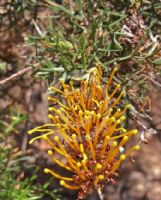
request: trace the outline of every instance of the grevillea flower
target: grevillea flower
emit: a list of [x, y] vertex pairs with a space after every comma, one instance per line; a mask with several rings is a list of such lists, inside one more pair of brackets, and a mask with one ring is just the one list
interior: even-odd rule
[[94, 191], [94, 189], [102, 189], [105, 184], [113, 180], [122, 161], [132, 154], [133, 150], [139, 150], [139, 145], [133, 146], [124, 152], [122, 153], [121, 149], [132, 136], [138, 133], [137, 129], [128, 131], [122, 127], [122, 123], [125, 119], [124, 115], [130, 106], [128, 103], [122, 110], [118, 107], [119, 102], [124, 93], [122, 90], [120, 93], [120, 87], [119, 83], [110, 93], [111, 88], [111, 84], [114, 74], [117, 70], [115, 67], [107, 83], [103, 84], [101, 80], [102, 73], [100, 64], [97, 68], [93, 68], [89, 78], [89, 80], [81, 81], [80, 89], [75, 89], [72, 82], [68, 85], [61, 81], [62, 87], [62, 91], [54, 87], [49, 88], [59, 93], [62, 97], [62, 101], [49, 96], [50, 101], [57, 105], [57, 107], [49, 107], [50, 114], [48, 116], [51, 122], [50, 124], [46, 124], [29, 131], [29, 134], [36, 132], [44, 133], [36, 137], [31, 140], [30, 143], [41, 138], [45, 140], [49, 144], [51, 148], [48, 152], [49, 155], [53, 161], [55, 163], [64, 169], [71, 172], [71, 176], [69, 177], [63, 176], [51, 169], [45, 168], [44, 172], [51, 175], [60, 180], [60, 185], [68, 189], [79, 190], [78, 199], [82, 199]]

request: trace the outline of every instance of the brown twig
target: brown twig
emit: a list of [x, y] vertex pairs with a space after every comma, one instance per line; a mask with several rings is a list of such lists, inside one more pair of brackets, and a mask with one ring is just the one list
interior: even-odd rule
[[15, 73], [8, 77], [3, 80], [0, 80], [0, 86], [5, 84], [10, 81], [26, 73], [27, 73], [27, 72], [32, 70], [32, 67], [29, 67], [25, 68]]
[[45, 3], [51, 6], [60, 6], [58, 4], [49, 0], [44, 0]]

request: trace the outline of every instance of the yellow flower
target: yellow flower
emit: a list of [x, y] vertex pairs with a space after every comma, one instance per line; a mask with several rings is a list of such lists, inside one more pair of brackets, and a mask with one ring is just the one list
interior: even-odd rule
[[[124, 94], [123, 90], [120, 93], [120, 86], [118, 83], [112, 92], [110, 92], [110, 85], [117, 68], [114, 68], [107, 83], [103, 84], [101, 80], [102, 73], [100, 64], [97, 68], [93, 68], [89, 78], [89, 80], [81, 81], [80, 89], [75, 89], [72, 82], [68, 85], [61, 81], [63, 90], [52, 87], [49, 89], [60, 93], [64, 99], [61, 101], [50, 96], [48, 100], [58, 104], [58, 108], [54, 107], [49, 107], [49, 118], [51, 122], [50, 124], [46, 124], [29, 131], [29, 135], [36, 132], [44, 133], [36, 137], [31, 140], [30, 143], [40, 138], [45, 139], [51, 148], [48, 153], [54, 163], [71, 172], [71, 177], [64, 177], [51, 169], [45, 168], [44, 172], [51, 175], [60, 180], [60, 185], [73, 190], [79, 190], [78, 199], [81, 199], [92, 193], [94, 189], [103, 188], [104, 185], [112, 180], [117, 173], [116, 172], [123, 160], [125, 160], [135, 150], [140, 150], [138, 145], [132, 147], [123, 153], [120, 150], [130, 138], [139, 132], [136, 130], [132, 130], [128, 131], [124, 128], [121, 125], [125, 118], [124, 114], [130, 106], [128, 103], [122, 111], [118, 106], [119, 101]], [[60, 154], [60, 159], [57, 158], [56, 154]]]

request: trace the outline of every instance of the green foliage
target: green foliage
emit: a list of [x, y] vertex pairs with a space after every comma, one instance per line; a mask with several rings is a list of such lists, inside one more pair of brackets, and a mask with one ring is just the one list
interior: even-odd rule
[[9, 109], [9, 114], [8, 112], [9, 116], [8, 116], [9, 118], [7, 122], [7, 120], [3, 121], [5, 120], [0, 120], [0, 129], [3, 134], [3, 136], [8, 136], [10, 135], [12, 131], [16, 133], [17, 132], [15, 127], [17, 126], [15, 125], [21, 124], [25, 119], [26, 121], [27, 116], [20, 114], [22, 113], [17, 112], [15, 116], [15, 114], [13, 110]]
[[[82, 73], [87, 73], [88, 69], [98, 62], [102, 64], [104, 68], [112, 66], [115, 64], [120, 64], [131, 61], [136, 64], [136, 71], [140, 70], [140, 66], [150, 62], [155, 64], [154, 57], [159, 50], [159, 45], [157, 33], [158, 33], [160, 21], [158, 13], [161, 3], [153, 1], [150, 4], [149, 1], [135, 1], [131, 0], [127, 1], [118, 1], [112, 0], [108, 2], [102, 1], [94, 1], [90, 0], [85, 2], [80, 0], [74, 1], [70, 0], [68, 4], [59, 5], [50, 0], [45, 0], [47, 6], [49, 6], [53, 13], [48, 19], [49, 22], [47, 27], [45, 27], [45, 32], [41, 30], [38, 23], [34, 22], [38, 35], [28, 38], [28, 43], [37, 45], [37, 63], [39, 63], [39, 68], [35, 68], [38, 77], [51, 80], [54, 75], [58, 76], [64, 79], [70, 79], [70, 75], [72, 71], [78, 70], [77, 76], [79, 77]], [[143, 47], [145, 43], [149, 43], [148, 47]]]
[[49, 192], [48, 188], [50, 181], [45, 184], [36, 183], [37, 181], [37, 177], [38, 169], [33, 172], [31, 177], [26, 178], [25, 173], [28, 171], [33, 170], [33, 165], [29, 164], [30, 157], [27, 153], [23, 152], [16, 147], [15, 142], [15, 138], [13, 133], [19, 134], [18, 129], [17, 131], [18, 125], [22, 124], [27, 118], [26, 116], [14, 111], [10, 109], [4, 116], [4, 119], [0, 120], [0, 172], [1, 176], [0, 183], [0, 199], [11, 200], [15, 199], [16, 200], [29, 200], [43, 199], [46, 195], [50, 196], [53, 200], [60, 200], [57, 189]]

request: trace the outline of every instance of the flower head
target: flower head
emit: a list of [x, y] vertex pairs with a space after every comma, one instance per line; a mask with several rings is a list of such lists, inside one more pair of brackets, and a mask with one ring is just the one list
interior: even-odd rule
[[[113, 179], [121, 163], [135, 150], [139, 150], [140, 147], [137, 145], [130, 148], [123, 153], [120, 150], [132, 136], [138, 133], [137, 129], [128, 131], [122, 127], [122, 123], [125, 119], [124, 115], [126, 111], [131, 106], [128, 104], [121, 110], [118, 106], [119, 101], [124, 94], [123, 90], [120, 93], [120, 84], [116, 85], [112, 92], [109, 92], [114, 73], [118, 70], [114, 68], [107, 83], [103, 84], [101, 80], [102, 74], [101, 67], [100, 64], [97, 68], [93, 68], [90, 75], [89, 80], [81, 81], [80, 89], [75, 89], [72, 82], [68, 85], [61, 81], [62, 86], [62, 90], [52, 87], [49, 89], [60, 93], [64, 99], [61, 101], [49, 96], [49, 100], [59, 105], [58, 108], [54, 107], [49, 107], [49, 118], [51, 122], [50, 124], [46, 124], [29, 131], [29, 134], [36, 132], [44, 133], [36, 137], [31, 140], [30, 143], [37, 139], [42, 138], [52, 147], [48, 152], [49, 155], [54, 162], [61, 167], [71, 172], [71, 177], [64, 177], [51, 169], [45, 168], [44, 172], [51, 175], [60, 180], [60, 185], [68, 189], [76, 190], [80, 190], [78, 197], [78, 199], [84, 198], [94, 190], [94, 189], [101, 188]], [[55, 156], [55, 152], [60, 155], [60, 160]], [[61, 159], [62, 156], [65, 159]]]

